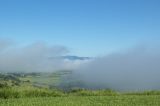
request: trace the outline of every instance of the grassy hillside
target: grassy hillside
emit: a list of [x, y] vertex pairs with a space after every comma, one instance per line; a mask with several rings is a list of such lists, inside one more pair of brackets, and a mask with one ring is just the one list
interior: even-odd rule
[[57, 71], [59, 72], [49, 73], [39, 73], [41, 72], [37, 73], [0, 73], [0, 87], [7, 86], [24, 86], [24, 85], [40, 88], [53, 88], [53, 89], [59, 84], [61, 77], [68, 75], [72, 72], [70, 71]]

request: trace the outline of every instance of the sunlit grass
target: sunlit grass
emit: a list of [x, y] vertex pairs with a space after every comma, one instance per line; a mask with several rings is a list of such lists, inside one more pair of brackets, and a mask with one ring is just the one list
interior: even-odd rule
[[160, 96], [140, 96], [126, 96], [122, 95], [120, 96], [84, 96], [77, 96], [59, 97], [45, 97], [33, 98], [29, 98], [11, 99], [0, 99], [0, 106], [159, 106], [160, 104]]

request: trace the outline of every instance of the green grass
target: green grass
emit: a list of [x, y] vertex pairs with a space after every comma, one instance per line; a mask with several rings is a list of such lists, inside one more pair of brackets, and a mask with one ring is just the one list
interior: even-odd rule
[[125, 96], [127, 95], [122, 95], [120, 96], [76, 96], [58, 97], [45, 97], [33, 98], [29, 98], [11, 99], [0, 99], [0, 106], [160, 106], [160, 96], [153, 95], [147, 96], [136, 96], [131, 95]]
[[28, 85], [26, 86], [8, 87], [0, 89], [0, 106], [160, 106], [160, 91], [156, 91], [132, 92], [118, 92], [111, 90], [97, 90], [77, 89], [73, 89], [67, 92], [64, 92], [56, 89], [38, 88], [33, 87]]
[[29, 86], [25, 86], [23, 87], [15, 87], [9, 88], [11, 87], [7, 88], [1, 88], [0, 91], [0, 100], [1, 98], [4, 99], [19, 98], [34, 97], [53, 97], [60, 96], [64, 96], [65, 94], [61, 91], [54, 89], [50, 90], [52, 89], [38, 88], [37, 88]]

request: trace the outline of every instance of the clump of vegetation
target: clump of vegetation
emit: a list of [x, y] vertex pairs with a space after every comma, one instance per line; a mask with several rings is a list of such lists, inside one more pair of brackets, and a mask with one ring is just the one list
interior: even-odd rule
[[71, 89], [73, 90], [69, 91], [69, 95], [83, 96], [115, 96], [119, 95], [119, 93], [115, 91], [109, 89], [103, 90], [93, 90], [85, 89], [81, 89], [77, 88], [79, 89], [75, 88], [77, 89]]
[[31, 89], [24, 90], [20, 91], [24, 93], [22, 93], [23, 95], [23, 97], [52, 97], [63, 96], [64, 95], [63, 92], [60, 91], [55, 89], [53, 90], [54, 89], [49, 89], [37, 88], [33, 88]]
[[4, 88], [9, 87], [7, 83], [7, 82], [0, 81], [0, 88]]
[[8, 99], [9, 98], [19, 98], [20, 96], [20, 92], [17, 91], [17, 90], [10, 88], [1, 88], [0, 91], [0, 98]]
[[21, 82], [21, 80], [17, 77], [13, 75], [9, 74], [0, 74], [0, 88], [4, 88], [14, 86], [19, 86]]
[[9, 98], [18, 98], [33, 97], [51, 97], [64, 96], [64, 93], [62, 91], [56, 90], [44, 89], [29, 87], [24, 88], [22, 87], [18, 87], [14, 88], [10, 87], [8, 88], [1, 88], [0, 91], [0, 98], [8, 99]]
[[148, 91], [144, 91], [130, 92], [124, 93], [124, 95], [160, 95], [160, 91], [156, 90], [152, 90]]

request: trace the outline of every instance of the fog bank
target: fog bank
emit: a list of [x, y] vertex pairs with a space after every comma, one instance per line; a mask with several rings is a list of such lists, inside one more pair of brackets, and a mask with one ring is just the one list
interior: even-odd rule
[[[55, 57], [59, 57], [68, 54], [69, 52], [68, 48], [67, 48], [63, 46], [50, 46], [43, 42], [36, 42], [32, 44], [29, 44], [25, 46], [20, 46], [12, 43], [6, 40], [0, 40], [0, 72], [53, 72], [59, 70], [67, 70], [74, 69], [78, 64], [78, 62], [65, 61], [64, 59], [60, 58], [54, 58]], [[51, 56], [53, 58], [55, 59], [50, 59]]]
[[160, 53], [158, 48], [157, 48], [137, 47], [139, 48], [134, 48], [124, 51], [122, 51], [118, 53], [113, 53], [109, 55], [95, 58], [94, 60], [86, 64], [81, 66], [81, 68], [74, 72], [75, 77], [85, 83], [84, 87], [94, 89], [104, 89], [108, 88], [118, 90], [147, 90], [160, 89], [160, 83], [159, 85], [160, 79]]

